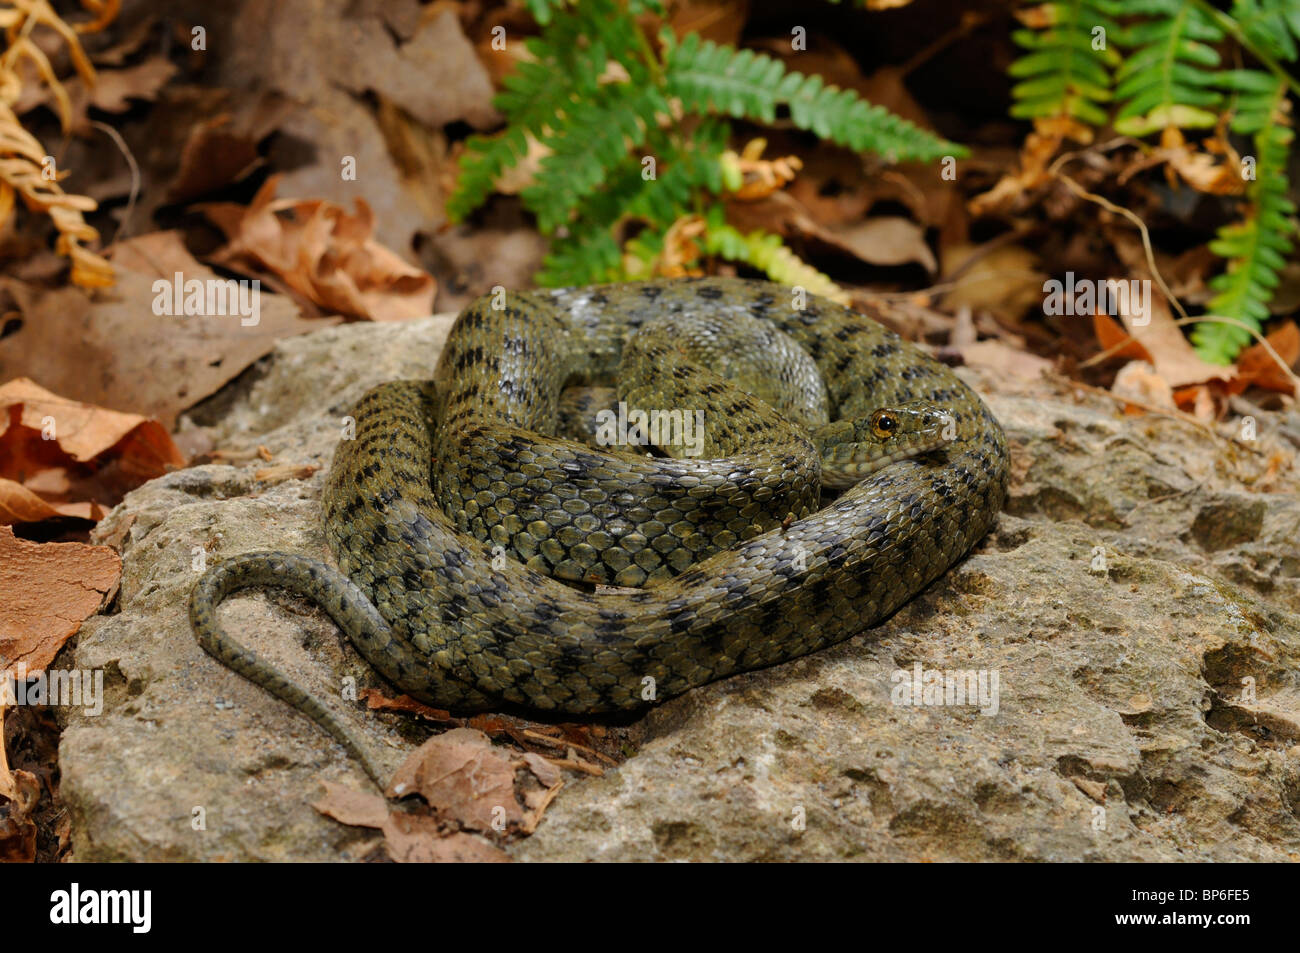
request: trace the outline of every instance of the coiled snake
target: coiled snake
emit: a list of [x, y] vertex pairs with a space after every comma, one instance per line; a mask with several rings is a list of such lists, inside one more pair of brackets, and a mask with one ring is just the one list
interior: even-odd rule
[[[412, 696], [447, 709], [472, 710], [510, 703], [553, 712], [587, 714], [639, 708], [721, 677], [795, 658], [850, 637], [886, 617], [949, 567], [988, 531], [1004, 499], [1009, 463], [1003, 431], [985, 406], [950, 370], [869, 318], [826, 300], [765, 282], [713, 278], [502, 294], [479, 299], [456, 319], [433, 380], [383, 383], [363, 396], [355, 410], [356, 438], [339, 442], [323, 495], [325, 534], [342, 573], [302, 556], [264, 552], [235, 556], [206, 572], [193, 591], [189, 612], [197, 640], [210, 655], [319, 721], [379, 778], [364, 748], [329, 709], [219, 628], [215, 607], [231, 591], [260, 583], [288, 588], [320, 603], [381, 675]], [[620, 377], [622, 406], [599, 418], [622, 446], [590, 446], [556, 436], [567, 384], [605, 382]], [[645, 587], [631, 592], [598, 592], [562, 579]], [[822, 482], [852, 486], [819, 509]], [[648, 455], [645, 437], [658, 438], [660, 456]], [[758, 399], [730, 379], [748, 377]], [[691, 443], [684, 428], [702, 422]]]

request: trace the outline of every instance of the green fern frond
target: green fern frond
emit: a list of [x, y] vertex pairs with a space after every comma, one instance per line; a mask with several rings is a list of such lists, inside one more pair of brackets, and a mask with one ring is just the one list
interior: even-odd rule
[[[1222, 79], [1239, 94], [1238, 109], [1232, 124], [1233, 132], [1252, 136], [1255, 154], [1254, 179], [1247, 188], [1249, 211], [1242, 221], [1221, 227], [1209, 248], [1217, 255], [1229, 260], [1225, 271], [1208, 283], [1216, 295], [1207, 305], [1207, 314], [1236, 319], [1257, 330], [1269, 316], [1268, 306], [1293, 243], [1296, 207], [1288, 198], [1287, 159], [1294, 132], [1290, 126], [1286, 82], [1264, 72], [1240, 70], [1227, 73]], [[1196, 326], [1191, 339], [1204, 360], [1229, 364], [1252, 338], [1246, 328], [1203, 321]]]
[[486, 200], [493, 190], [497, 181], [502, 174], [526, 155], [528, 146], [525, 127], [512, 125], [495, 137], [474, 135], [466, 141], [466, 148], [459, 162], [459, 176], [455, 190], [448, 198], [445, 207], [449, 219], [454, 222], [461, 221]]
[[[649, 233], [666, 230], [674, 221], [691, 212], [694, 196], [703, 191], [717, 195], [723, 191], [723, 174], [717, 157], [726, 147], [728, 130], [723, 122], [707, 120], [694, 130], [682, 149], [670, 148], [665, 155], [657, 156], [651, 178], [641, 156], [628, 156], [610, 172], [606, 186], [583, 201], [566, 235], [554, 239], [537, 280], [542, 285], [557, 286], [636, 278], [636, 273], [623, 271], [624, 261], [618, 250], [617, 230], [622, 222], [636, 219], [649, 225], [639, 246], [646, 246]], [[656, 249], [647, 260], [652, 264], [658, 253]]]
[[[504, 173], [525, 158], [534, 142], [545, 151], [536, 174], [519, 196], [552, 242], [538, 279], [545, 284], [571, 284], [628, 277], [657, 261], [666, 229], [687, 214], [697, 214], [735, 186], [720, 160], [731, 131], [724, 115], [773, 122], [786, 109], [795, 125], [849, 148], [874, 151], [891, 160], [967, 155], [967, 151], [818, 78], [788, 71], [774, 58], [687, 37], [679, 43], [665, 30], [662, 54], [657, 54], [634, 17], [645, 10], [663, 10], [658, 0], [530, 0], [530, 8], [544, 28], [525, 44], [528, 55], [503, 83], [494, 103], [509, 124], [499, 137], [472, 136], [460, 160], [460, 178], [446, 208], [452, 221], [461, 220], [484, 202]], [[794, 268], [782, 245], [754, 238], [747, 255], [777, 270]], [[622, 228], [631, 221], [645, 225], [640, 234], [620, 248]], [[644, 175], [643, 163], [652, 156], [657, 167], [655, 176]]]
[[789, 72], [779, 60], [747, 49], [739, 50], [701, 39], [697, 34], [690, 34], [678, 43], [669, 29], [660, 33], [665, 49], [665, 76], [669, 95], [678, 97], [687, 111], [702, 113], [716, 112], [769, 124], [776, 120], [778, 107], [787, 107], [794, 125], [845, 147], [876, 152], [892, 161], [929, 160], [946, 155], [965, 156], [968, 151], [866, 101], [851, 91], [825, 85], [819, 76]]
[[605, 84], [593, 99], [569, 106], [561, 131], [544, 141], [553, 151], [542, 161], [539, 175], [521, 194], [526, 204], [537, 215], [539, 228], [546, 233], [568, 220], [581, 199], [600, 187], [611, 169], [628, 156], [628, 151], [642, 145], [657, 122], [656, 115], [669, 112], [669, 105], [657, 87], [624, 82]]
[[538, 284], [545, 287], [563, 287], [623, 280], [622, 253], [612, 228], [581, 228], [562, 238], [552, 241], [539, 272], [534, 276]]
[[1296, 39], [1300, 37], [1300, 4], [1294, 0], [1234, 0], [1229, 14], [1236, 21], [1247, 40], [1273, 55], [1294, 62], [1298, 54]]
[[1021, 80], [1012, 88], [1013, 104], [1009, 114], [1019, 119], [1042, 119], [1068, 117], [1093, 126], [1103, 126], [1108, 118], [1105, 106], [1111, 99], [1111, 72], [1120, 62], [1112, 41], [1122, 34], [1114, 19], [1122, 8], [1112, 0], [1061, 0], [1036, 8], [1049, 24], [1042, 30], [1025, 29], [1013, 31], [1012, 40], [1027, 52], [1012, 63], [1008, 71], [1011, 78]]
[[1126, 6], [1125, 12], [1146, 18], [1128, 28], [1123, 42], [1132, 51], [1116, 74], [1115, 96], [1122, 104], [1114, 126], [1118, 132], [1141, 137], [1171, 126], [1181, 128], [1212, 128], [1219, 119], [1215, 110], [1222, 104], [1219, 73], [1220, 57], [1213, 45], [1224, 40], [1223, 30], [1201, 9], [1182, 0], [1135, 0]]

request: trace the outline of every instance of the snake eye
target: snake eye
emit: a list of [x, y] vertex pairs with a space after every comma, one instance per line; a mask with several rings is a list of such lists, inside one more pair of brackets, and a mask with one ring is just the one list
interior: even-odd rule
[[897, 429], [898, 423], [897, 418], [887, 411], [878, 411], [871, 417], [870, 424], [873, 434], [880, 439], [887, 439], [893, 436]]

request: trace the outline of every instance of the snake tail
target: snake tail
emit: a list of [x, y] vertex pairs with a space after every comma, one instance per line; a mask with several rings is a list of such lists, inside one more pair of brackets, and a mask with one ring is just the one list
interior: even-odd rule
[[277, 552], [255, 552], [233, 557], [205, 574], [193, 590], [189, 608], [191, 624], [201, 648], [225, 666], [302, 712], [330, 733], [357, 760], [382, 789], [384, 775], [365, 746], [328, 707], [262, 657], [236, 640], [216, 623], [216, 608], [228, 594], [253, 586], [269, 585], [285, 589], [312, 600], [323, 608], [356, 645], [367, 649], [365, 654], [380, 653], [392, 642], [392, 630], [368, 598], [346, 577], [320, 561]]

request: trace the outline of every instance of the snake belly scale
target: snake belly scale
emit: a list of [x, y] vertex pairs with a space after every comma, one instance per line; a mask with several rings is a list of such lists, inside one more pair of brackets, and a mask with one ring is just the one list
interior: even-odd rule
[[[236, 555], [209, 570], [194, 588], [189, 613], [199, 644], [218, 660], [311, 716], [375, 771], [365, 752], [329, 709], [219, 627], [215, 609], [226, 593], [252, 585], [284, 586], [321, 604], [379, 673], [413, 697], [450, 710], [473, 710], [508, 704], [578, 716], [638, 708], [722, 677], [796, 658], [852, 636], [885, 618], [947, 569], [989, 530], [1005, 497], [1009, 466], [1004, 432], [985, 405], [951, 370], [863, 314], [810, 295], [796, 308], [792, 289], [744, 279], [709, 278], [510, 293], [505, 303], [481, 298], [458, 316], [432, 380], [389, 382], [367, 391], [353, 411], [357, 432], [339, 445], [323, 492], [324, 533], [341, 571], [303, 557], [271, 552]], [[884, 456], [871, 471], [821, 508], [806, 483], [812, 445], [802, 429], [775, 420], [782, 415], [648, 335], [648, 345], [628, 344], [665, 314], [761, 322], [794, 340], [820, 372], [833, 419], [868, 419], [882, 407], [938, 407], [949, 427], [942, 444]], [[553, 435], [559, 397], [566, 382], [615, 378], [634, 358], [669, 381], [627, 394], [642, 405], [705, 408], [711, 445], [707, 458], [691, 460], [588, 447]], [[565, 579], [646, 586], [631, 592], [591, 592]]]

